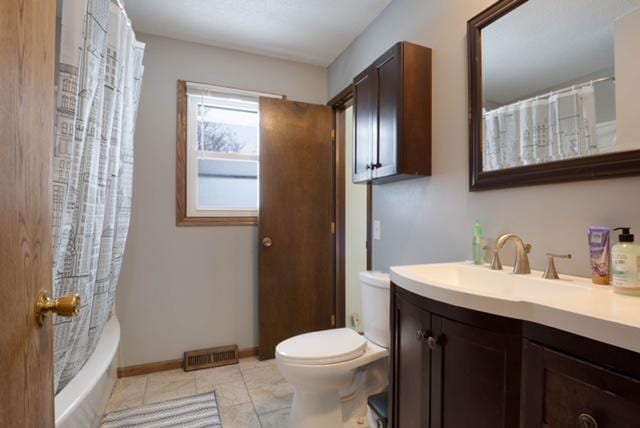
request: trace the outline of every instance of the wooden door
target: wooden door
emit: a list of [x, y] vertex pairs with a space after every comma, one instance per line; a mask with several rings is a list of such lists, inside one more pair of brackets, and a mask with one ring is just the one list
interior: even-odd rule
[[392, 322], [394, 327], [392, 379], [393, 383], [393, 397], [391, 401], [394, 407], [392, 410], [393, 426], [404, 428], [414, 428], [427, 427], [430, 419], [430, 381], [431, 353], [425, 342], [424, 338], [429, 336], [431, 331], [430, 314], [400, 297], [396, 297]]
[[457, 428], [461, 427], [490, 428], [508, 428], [517, 427], [519, 418], [520, 352], [520, 338], [494, 332], [433, 315], [432, 320], [433, 335], [439, 341], [432, 352], [431, 428]]
[[334, 219], [333, 146], [332, 136], [333, 113], [330, 107], [276, 99], [262, 98], [260, 102], [260, 203], [259, 226], [259, 310], [260, 334], [259, 355], [261, 359], [273, 358], [276, 344], [286, 338], [306, 332], [331, 328], [335, 322], [335, 297], [332, 223]]
[[26, 1], [22, 0], [3, 0], [0, 5], [0, 128], [3, 137], [0, 146], [0, 325], [0, 376], [2, 380], [0, 388], [0, 424], [4, 427], [31, 427], [46, 428], [54, 426], [52, 333], [50, 320], [39, 328], [34, 313], [35, 296], [42, 289], [51, 290], [52, 278], [52, 214], [50, 180], [53, 143], [54, 100], [55, 0]]
[[353, 159], [353, 174], [352, 179], [354, 183], [366, 182], [371, 180], [374, 160], [374, 149], [376, 145], [377, 135], [376, 131], [377, 123], [377, 115], [376, 72], [374, 67], [370, 67], [354, 79], [353, 89], [354, 103], [354, 127], [355, 131]]
[[532, 342], [525, 341], [523, 348], [523, 374], [522, 427], [529, 428], [545, 426], [550, 428], [569, 427], [631, 428], [640, 426], [640, 380], [612, 372], [605, 368], [565, 355]]
[[374, 167], [373, 174], [373, 179], [395, 175], [398, 171], [397, 165], [398, 147], [400, 142], [399, 129], [401, 121], [402, 89], [402, 64], [401, 60], [402, 44], [398, 43], [377, 60], [374, 66], [376, 74], [377, 88], [378, 118], [377, 135], [373, 158]]

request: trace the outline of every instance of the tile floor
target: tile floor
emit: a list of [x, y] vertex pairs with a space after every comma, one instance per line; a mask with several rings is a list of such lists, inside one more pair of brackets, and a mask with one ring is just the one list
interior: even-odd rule
[[224, 428], [286, 428], [293, 397], [293, 389], [281, 376], [275, 364], [275, 360], [259, 361], [254, 357], [240, 360], [239, 364], [210, 369], [187, 372], [180, 370], [174, 370], [139, 376], [118, 379], [106, 410], [108, 412], [205, 392], [215, 389]]

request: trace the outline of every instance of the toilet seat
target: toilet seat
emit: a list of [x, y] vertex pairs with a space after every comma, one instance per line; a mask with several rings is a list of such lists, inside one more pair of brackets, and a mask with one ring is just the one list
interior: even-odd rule
[[367, 341], [364, 337], [352, 330], [347, 328], [339, 328], [302, 334], [288, 339], [278, 344], [276, 348], [277, 358], [282, 361], [300, 365], [322, 365], [339, 363], [355, 359], [363, 355], [367, 348]]

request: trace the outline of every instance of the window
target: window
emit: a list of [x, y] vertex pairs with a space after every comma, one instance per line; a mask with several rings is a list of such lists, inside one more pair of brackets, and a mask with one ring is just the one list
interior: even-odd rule
[[179, 85], [178, 140], [178, 178], [177, 225], [230, 225], [257, 224], [259, 204], [259, 97], [270, 95], [181, 81]]

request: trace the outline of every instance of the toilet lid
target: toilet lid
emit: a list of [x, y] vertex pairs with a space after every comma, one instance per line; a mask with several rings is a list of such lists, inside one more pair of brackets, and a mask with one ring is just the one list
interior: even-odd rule
[[298, 364], [319, 365], [337, 363], [352, 360], [362, 355], [365, 351], [367, 346], [367, 342], [365, 338], [351, 329], [344, 328], [319, 331], [308, 333], [292, 337], [279, 343], [276, 348], [276, 351], [278, 359], [292, 362]]

